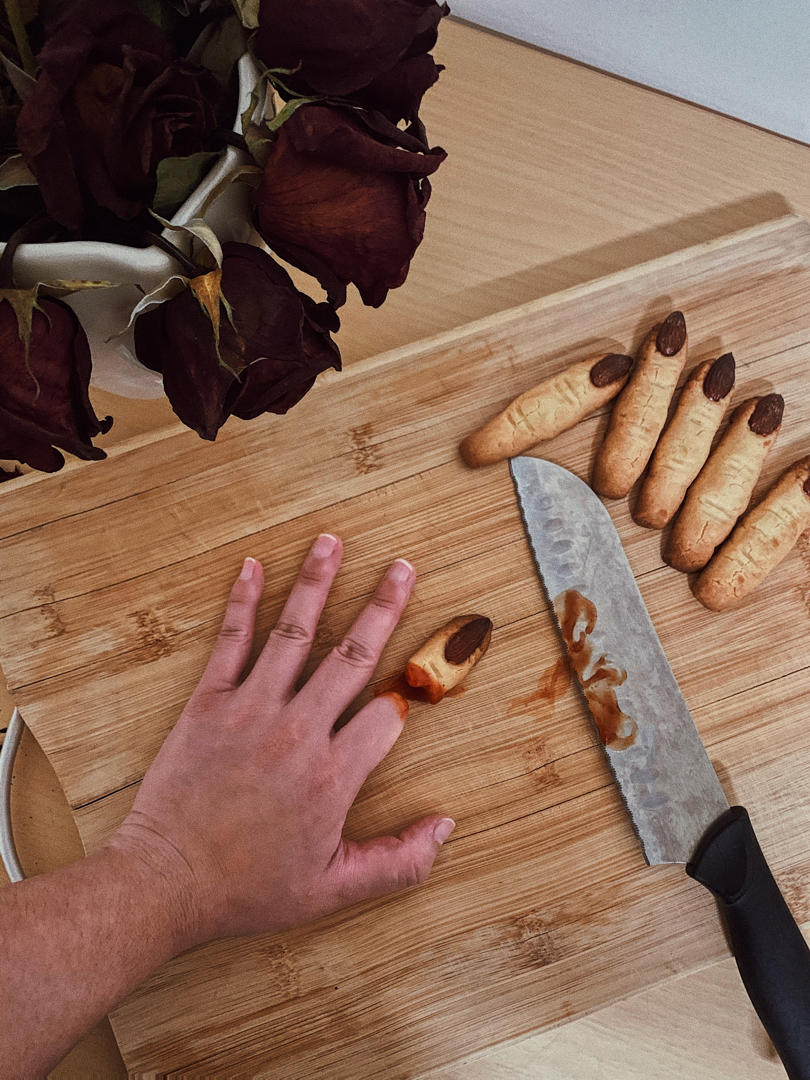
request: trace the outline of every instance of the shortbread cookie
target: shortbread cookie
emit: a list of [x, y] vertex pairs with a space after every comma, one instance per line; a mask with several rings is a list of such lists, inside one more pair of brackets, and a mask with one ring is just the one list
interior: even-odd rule
[[781, 425], [784, 403], [782, 396], [776, 393], [747, 400], [734, 412], [730, 425], [687, 493], [664, 550], [664, 560], [675, 569], [685, 572], [692, 572], [703, 568], [712, 556], [715, 550], [726, 538], [748, 505], [768, 451], [775, 441]]
[[706, 607], [718, 611], [737, 605], [788, 555], [804, 531], [810, 528], [810, 457], [805, 457], [788, 468], [759, 503], [738, 522], [730, 536], [719, 549], [693, 585], [694, 596]]
[[624, 386], [633, 363], [632, 358], [621, 354], [602, 354], [575, 363], [522, 394], [497, 416], [464, 439], [460, 447], [462, 457], [469, 466], [478, 467], [510, 458], [573, 427], [577, 422], [611, 400]]
[[644, 527], [660, 529], [667, 525], [680, 506], [688, 488], [703, 467], [731, 396], [735, 380], [735, 360], [730, 352], [699, 365], [690, 376], [681, 393], [674, 413], [657, 444], [633, 511], [634, 520]]
[[457, 616], [432, 635], [410, 658], [405, 668], [405, 681], [409, 686], [423, 690], [429, 703], [435, 704], [451, 689], [459, 684], [488, 649], [491, 637], [492, 623], [489, 618], [475, 614]]
[[638, 360], [632, 375], [614, 404], [605, 438], [597, 454], [591, 484], [597, 492], [605, 497], [620, 498], [628, 493], [647, 465], [666, 421], [671, 400], [687, 358], [688, 338], [684, 314], [675, 310], [660, 325], [654, 326], [643, 342]]

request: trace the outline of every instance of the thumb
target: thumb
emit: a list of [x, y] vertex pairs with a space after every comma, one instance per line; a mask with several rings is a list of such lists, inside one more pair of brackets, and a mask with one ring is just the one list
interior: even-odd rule
[[429, 874], [440, 848], [455, 827], [455, 823], [449, 816], [431, 815], [409, 825], [397, 836], [381, 836], [365, 842], [342, 840], [332, 864], [334, 888], [345, 904], [383, 895], [421, 883]]

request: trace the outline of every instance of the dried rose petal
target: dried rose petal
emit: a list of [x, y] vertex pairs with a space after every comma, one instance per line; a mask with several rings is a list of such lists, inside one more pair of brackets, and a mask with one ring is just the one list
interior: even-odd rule
[[90, 229], [107, 212], [128, 221], [150, 205], [155, 191], [157, 165], [163, 157], [184, 156], [210, 148], [211, 134], [226, 120], [227, 97], [214, 76], [204, 69], [175, 58], [171, 44], [158, 28], [125, 0], [63, 0], [49, 7], [45, 25], [45, 42], [37, 57], [38, 75], [34, 91], [23, 105], [16, 125], [19, 150], [38, 181], [50, 217], [71, 230]]
[[403, 58], [393, 67], [376, 78], [367, 86], [352, 95], [350, 99], [368, 108], [379, 110], [395, 123], [401, 119], [412, 121], [417, 118], [422, 99], [425, 93], [438, 79], [443, 66], [436, 63], [429, 54], [424, 53], [416, 56]]
[[42, 471], [55, 472], [65, 464], [59, 448], [84, 459], [101, 459], [107, 456], [104, 451], [92, 445], [91, 438], [110, 429], [112, 418], [98, 419], [90, 403], [88, 391], [91, 368], [89, 344], [76, 315], [68, 305], [54, 298], [40, 297], [33, 315], [28, 357], [21, 339], [17, 314], [7, 299], [0, 300], [0, 355], [3, 361], [0, 377], [0, 458], [18, 460]]
[[380, 306], [389, 291], [405, 282], [415, 249], [421, 242], [430, 187], [427, 177], [437, 169], [447, 154], [440, 148], [430, 149], [414, 136], [406, 134], [380, 116], [366, 117], [355, 111], [329, 105], [301, 105], [281, 127], [273, 143], [254, 200], [257, 228], [268, 245], [284, 259], [317, 278], [336, 307], [345, 302], [347, 282], [355, 283], [366, 305]]
[[379, 108], [394, 120], [415, 118], [424, 91], [436, 80], [440, 69], [427, 54], [435, 45], [438, 23], [449, 11], [447, 5], [428, 0], [362, 0], [313, 0], [292, 5], [281, 0], [262, 0], [253, 50], [268, 68], [284, 68], [293, 73], [284, 75], [284, 82], [298, 93], [345, 97]]
[[206, 439], [214, 440], [219, 429], [231, 413], [248, 420], [264, 412], [286, 413], [311, 387], [317, 375], [328, 367], [340, 368], [340, 354], [329, 334], [340, 325], [333, 308], [325, 304], [318, 305], [297, 290], [287, 272], [261, 248], [241, 243], [224, 244], [220, 292], [230, 306], [230, 318], [223, 306], [220, 312], [218, 351], [212, 320], [190, 288], [138, 317], [135, 324], [135, 347], [140, 361], [163, 374], [164, 387], [173, 408], [182, 421]]

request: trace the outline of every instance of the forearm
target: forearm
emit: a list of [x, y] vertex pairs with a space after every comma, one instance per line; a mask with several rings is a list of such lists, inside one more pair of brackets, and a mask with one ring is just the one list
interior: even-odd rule
[[89, 1028], [110, 1011], [154, 969], [184, 948], [173, 883], [127, 851], [110, 846], [66, 868], [0, 890], [0, 1028], [5, 1032], [0, 1042], [0, 1079], [44, 1076]]

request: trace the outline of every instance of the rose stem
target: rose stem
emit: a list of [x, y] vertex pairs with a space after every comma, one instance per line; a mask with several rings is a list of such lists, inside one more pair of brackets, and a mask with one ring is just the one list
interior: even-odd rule
[[44, 213], [39, 213], [12, 233], [0, 257], [0, 289], [4, 290], [15, 288], [13, 269], [13, 261], [17, 248], [24, 242], [33, 238], [36, 233], [40, 231], [43, 225], [51, 223]]
[[204, 275], [209, 272], [208, 268], [203, 267], [196, 263], [186, 255], [170, 241], [161, 235], [147, 230], [144, 234], [149, 241], [176, 259], [192, 278]]
[[249, 146], [244, 136], [230, 129], [224, 130], [225, 129], [215, 132], [215, 141], [224, 145], [228, 145], [243, 151], [249, 152]]

